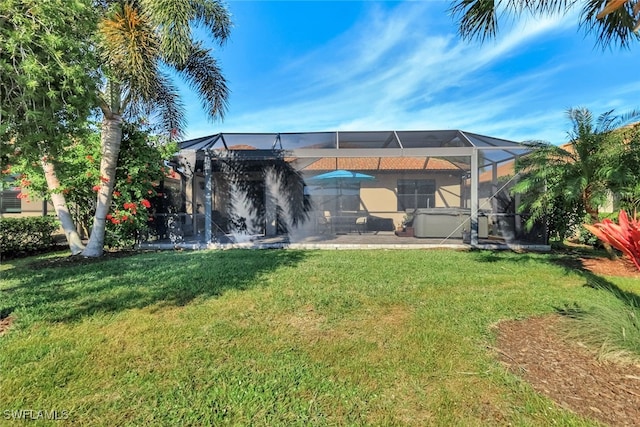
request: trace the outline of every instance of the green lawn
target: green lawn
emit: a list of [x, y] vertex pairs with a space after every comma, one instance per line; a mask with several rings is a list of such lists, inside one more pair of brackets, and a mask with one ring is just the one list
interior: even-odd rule
[[[558, 407], [499, 365], [488, 348], [495, 340], [490, 326], [501, 319], [521, 318], [547, 313], [576, 304], [585, 308], [614, 297], [606, 291], [586, 287], [587, 277], [569, 268], [558, 255], [413, 250], [401, 251], [231, 251], [145, 253], [78, 264], [57, 262], [63, 253], [6, 262], [0, 268], [0, 314], [16, 319], [11, 330], [0, 338], [0, 426], [16, 410], [54, 411], [78, 425], [401, 425], [595, 425]], [[605, 278], [608, 284], [640, 294], [640, 283], [632, 279]]]

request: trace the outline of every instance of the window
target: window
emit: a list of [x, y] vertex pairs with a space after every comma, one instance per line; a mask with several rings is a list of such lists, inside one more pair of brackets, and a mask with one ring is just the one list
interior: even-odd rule
[[431, 179], [414, 180], [408, 179], [399, 179], [397, 184], [398, 202], [397, 211], [405, 211], [409, 209], [424, 208], [428, 208], [435, 207], [435, 180]]
[[6, 190], [0, 191], [0, 213], [21, 213], [21, 199], [17, 198], [18, 194], [20, 194], [20, 190], [8, 189], [10, 190]]

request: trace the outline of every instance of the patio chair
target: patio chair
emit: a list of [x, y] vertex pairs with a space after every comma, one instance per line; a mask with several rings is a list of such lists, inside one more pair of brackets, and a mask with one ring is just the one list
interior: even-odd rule
[[317, 217], [317, 228], [319, 233], [324, 234], [327, 232], [331, 232], [332, 231], [331, 212], [329, 211], [325, 211], [324, 210], [323, 215]]
[[357, 217], [355, 223], [357, 232], [360, 234], [367, 231], [367, 229], [368, 217], [364, 216], [362, 217]]

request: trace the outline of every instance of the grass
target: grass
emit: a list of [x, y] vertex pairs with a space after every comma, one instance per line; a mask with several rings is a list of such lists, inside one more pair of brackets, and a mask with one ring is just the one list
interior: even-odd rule
[[[640, 361], [640, 295], [634, 292], [630, 292], [602, 278], [596, 276], [588, 278], [588, 285], [600, 291], [606, 297], [587, 310], [578, 306], [569, 308], [569, 314], [578, 321], [573, 322], [572, 329], [568, 331], [568, 335], [572, 336], [594, 348], [599, 348], [598, 353], [602, 358], [635, 362]], [[627, 289], [632, 289], [633, 279], [621, 279], [620, 283], [628, 282]]]
[[[568, 267], [558, 255], [439, 251], [240, 251], [143, 253], [125, 257], [60, 266], [61, 253], [13, 261], [0, 265], [0, 312], [15, 319], [12, 329], [0, 339], [0, 419], [7, 420], [13, 410], [64, 411], [69, 420], [79, 425], [427, 425], [596, 425], [552, 404], [498, 364], [488, 349], [494, 338], [491, 325], [502, 319], [521, 318], [554, 312], [557, 307], [577, 305], [587, 310], [617, 298], [604, 290], [586, 286], [588, 277]], [[606, 284], [631, 295], [640, 293], [639, 282], [605, 277]]]

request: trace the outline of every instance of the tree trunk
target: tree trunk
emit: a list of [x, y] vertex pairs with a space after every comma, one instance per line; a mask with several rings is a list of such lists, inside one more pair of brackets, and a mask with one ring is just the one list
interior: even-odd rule
[[106, 223], [106, 217], [110, 208], [115, 181], [117, 164], [122, 138], [122, 117], [116, 114], [105, 115], [102, 123], [101, 136], [101, 145], [102, 149], [101, 156], [99, 191], [98, 189], [96, 209], [91, 234], [87, 246], [82, 254], [87, 257], [98, 257], [103, 254]]
[[55, 168], [53, 164], [43, 159], [42, 164], [51, 199], [53, 205], [64, 232], [71, 251], [72, 255], [79, 255], [85, 248], [80, 237], [77, 232], [71, 215], [68, 209], [64, 195], [59, 191], [60, 183], [55, 171]]

